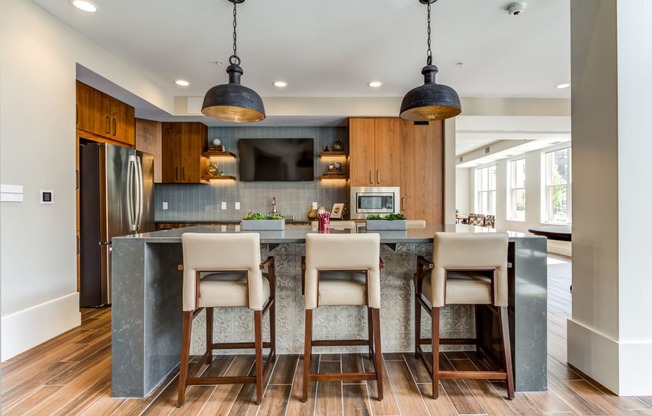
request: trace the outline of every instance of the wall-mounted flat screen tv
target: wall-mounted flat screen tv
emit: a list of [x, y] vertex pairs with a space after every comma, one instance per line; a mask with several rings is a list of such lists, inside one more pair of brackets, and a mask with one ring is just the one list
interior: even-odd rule
[[308, 138], [291, 139], [287, 138], [276, 138], [272, 139], [239, 139], [238, 143], [239, 167], [239, 179], [244, 182], [267, 181], [314, 181], [314, 139]]

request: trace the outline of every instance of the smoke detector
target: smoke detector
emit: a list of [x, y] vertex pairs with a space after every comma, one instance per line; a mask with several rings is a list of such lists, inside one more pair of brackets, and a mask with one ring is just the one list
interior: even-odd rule
[[506, 8], [507, 11], [510, 16], [518, 16], [522, 14], [525, 11], [526, 7], [526, 3], [522, 2], [514, 2], [509, 4]]

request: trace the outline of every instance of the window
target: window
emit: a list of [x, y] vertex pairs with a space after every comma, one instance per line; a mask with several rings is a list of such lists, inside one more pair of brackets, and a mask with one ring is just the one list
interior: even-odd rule
[[525, 168], [526, 166], [525, 159], [518, 159], [520, 160], [509, 161], [508, 166], [508, 219], [516, 221], [525, 221]]
[[496, 177], [496, 165], [483, 168], [475, 169], [475, 186], [476, 194], [475, 207], [476, 213], [488, 215], [495, 215]]
[[544, 164], [545, 168], [544, 179], [544, 200], [543, 221], [548, 222], [565, 224], [570, 222], [571, 216], [571, 149], [569, 147], [544, 153]]

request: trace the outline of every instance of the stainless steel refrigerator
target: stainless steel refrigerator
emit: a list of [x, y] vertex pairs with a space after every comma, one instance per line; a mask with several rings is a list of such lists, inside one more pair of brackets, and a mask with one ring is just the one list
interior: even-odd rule
[[111, 304], [111, 241], [113, 237], [150, 231], [154, 231], [154, 210], [153, 199], [154, 177], [154, 155], [119, 146], [93, 142], [80, 143], [79, 155], [80, 170], [80, 307], [93, 307]]

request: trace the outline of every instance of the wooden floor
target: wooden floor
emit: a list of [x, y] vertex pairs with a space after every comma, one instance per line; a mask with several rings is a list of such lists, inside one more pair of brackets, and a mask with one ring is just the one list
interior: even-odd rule
[[[289, 415], [448, 415], [471, 414], [507, 415], [570, 414], [595, 415], [652, 414], [652, 397], [618, 397], [584, 380], [566, 366], [566, 320], [570, 313], [570, 263], [565, 258], [549, 258], [549, 357], [548, 392], [518, 393], [513, 401], [503, 399], [505, 392], [504, 383], [498, 382], [448, 380], [441, 383], [440, 399], [429, 399], [430, 389], [426, 369], [409, 354], [384, 354], [384, 369], [387, 381], [384, 402], [376, 401], [375, 382], [354, 384], [328, 383], [313, 383], [309, 400], [305, 404], [300, 401], [302, 362], [299, 356], [280, 356], [269, 375], [263, 403], [259, 408], [253, 402], [255, 391], [253, 386], [193, 386], [187, 390], [187, 402], [183, 408], [176, 408], [176, 378], [146, 399], [114, 399], [110, 397], [111, 365], [110, 309], [85, 310], [81, 326], [2, 364], [2, 415], [11, 415]], [[368, 366], [370, 361], [359, 355], [321, 355], [313, 361], [324, 371], [337, 371]], [[248, 356], [231, 356], [218, 358], [207, 371], [217, 374], [240, 374], [252, 368], [252, 358]], [[442, 366], [465, 369], [480, 365], [471, 353], [449, 353], [442, 356]]]

